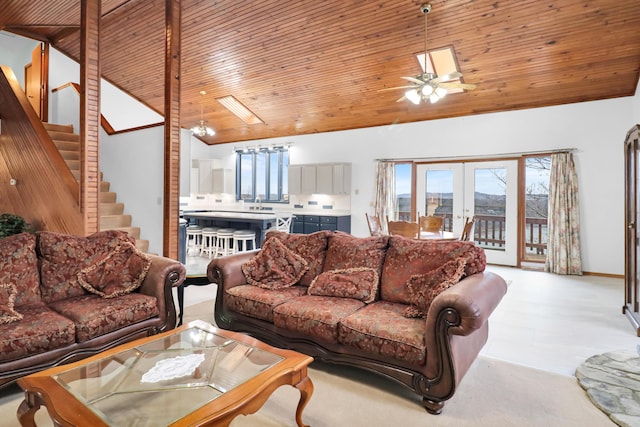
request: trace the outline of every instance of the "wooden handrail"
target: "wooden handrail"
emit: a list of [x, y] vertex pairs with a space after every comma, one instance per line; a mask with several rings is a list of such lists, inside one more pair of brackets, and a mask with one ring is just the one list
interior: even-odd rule
[[[505, 217], [494, 215], [475, 215], [474, 239], [478, 244], [490, 247], [503, 248], [506, 243], [504, 233]], [[529, 233], [526, 233], [525, 248], [535, 251], [536, 255], [545, 255], [547, 248], [546, 240], [544, 237], [544, 230], [547, 226], [547, 218], [537, 218], [527, 217], [525, 220], [525, 225]], [[453, 223], [453, 216], [450, 214], [437, 214], [444, 217], [444, 231], [452, 231]], [[410, 221], [410, 212], [402, 211], [397, 213], [400, 220]]]

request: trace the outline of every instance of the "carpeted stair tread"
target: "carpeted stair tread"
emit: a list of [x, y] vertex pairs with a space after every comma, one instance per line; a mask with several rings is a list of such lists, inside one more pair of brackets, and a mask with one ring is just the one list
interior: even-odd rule
[[65, 161], [68, 160], [80, 161], [80, 154], [78, 151], [74, 150], [63, 150], [59, 149], [58, 151], [59, 151]]
[[78, 142], [80, 141], [80, 137], [78, 134], [65, 132], [52, 131], [48, 131], [49, 134], [52, 140], [63, 141], [67, 141]]
[[75, 151], [79, 152], [80, 150], [80, 144], [79, 142], [60, 140], [54, 140], [56, 139], [52, 140], [58, 149], [58, 150], [62, 150]]
[[117, 199], [117, 194], [114, 192], [100, 192], [100, 203], [115, 203]]
[[62, 132], [69, 133], [74, 133], [74, 130], [72, 125], [53, 124], [54, 123], [43, 122], [44, 128], [48, 131]]
[[127, 214], [110, 215], [106, 215], [100, 214], [100, 229], [103, 230], [125, 227], [131, 227], [132, 221], [132, 216]]
[[124, 210], [124, 204], [122, 203], [100, 203], [100, 214], [103, 215], [119, 215], [123, 214]]

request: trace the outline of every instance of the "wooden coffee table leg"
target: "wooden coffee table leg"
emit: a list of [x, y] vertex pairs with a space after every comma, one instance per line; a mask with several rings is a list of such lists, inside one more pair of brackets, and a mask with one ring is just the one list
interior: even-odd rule
[[300, 390], [301, 396], [296, 411], [296, 420], [298, 427], [310, 427], [304, 424], [302, 420], [302, 413], [304, 409], [310, 400], [314, 389], [312, 381], [309, 377], [304, 377], [295, 387]]
[[38, 410], [41, 406], [43, 402], [38, 393], [25, 392], [25, 399], [21, 403], [17, 411], [17, 416], [20, 423], [23, 427], [36, 427], [35, 420], [35, 415]]

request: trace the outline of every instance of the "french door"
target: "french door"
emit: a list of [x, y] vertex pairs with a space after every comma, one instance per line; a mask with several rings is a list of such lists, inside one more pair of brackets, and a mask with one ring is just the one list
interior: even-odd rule
[[501, 160], [496, 161], [434, 164], [418, 164], [416, 171], [416, 200], [417, 212], [421, 215], [436, 215], [445, 217], [445, 230], [460, 234], [464, 225], [465, 218], [475, 216], [474, 232], [471, 239], [485, 249], [488, 263], [514, 266], [517, 265], [517, 175], [518, 169], [516, 160]]

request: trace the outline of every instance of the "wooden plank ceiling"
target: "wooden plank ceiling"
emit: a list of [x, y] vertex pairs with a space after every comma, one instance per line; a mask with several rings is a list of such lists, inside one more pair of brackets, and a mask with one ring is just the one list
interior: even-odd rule
[[[640, 74], [640, 0], [432, 0], [433, 11], [428, 15], [428, 49], [453, 46], [464, 82], [478, 85], [474, 91], [450, 95], [436, 104], [396, 103], [403, 91], [378, 92], [382, 89], [407, 84], [399, 77], [420, 75], [420, 67], [414, 55], [424, 51], [424, 18], [418, 7], [424, 2], [403, 0], [357, 1], [338, 0], [294, 1], [182, 0], [181, 124], [188, 129], [198, 122], [202, 103], [206, 122], [218, 133], [203, 140], [211, 144], [384, 125], [595, 100], [634, 95]], [[101, 66], [104, 77], [162, 114], [163, 103], [164, 0], [102, 0]], [[0, 12], [0, 29], [49, 41], [55, 48], [78, 60], [79, 56], [79, 0], [4, 0]], [[247, 125], [215, 100], [231, 94], [263, 119], [264, 124]]]

